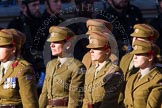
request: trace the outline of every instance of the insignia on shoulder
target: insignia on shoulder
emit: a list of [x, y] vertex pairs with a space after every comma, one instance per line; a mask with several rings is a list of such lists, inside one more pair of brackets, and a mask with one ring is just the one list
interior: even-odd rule
[[139, 31], [139, 29], [135, 29], [135, 33], [138, 33]]
[[5, 89], [14, 88], [12, 89], [16, 88], [16, 79], [18, 78], [14, 77], [9, 77], [11, 78], [6, 78], [4, 82], [3, 88]]
[[51, 35], [51, 37], [55, 37], [57, 34], [58, 33], [52, 32]]

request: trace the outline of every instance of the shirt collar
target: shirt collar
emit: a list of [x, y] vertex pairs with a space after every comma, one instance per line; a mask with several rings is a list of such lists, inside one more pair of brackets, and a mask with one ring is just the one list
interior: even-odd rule
[[11, 64], [11, 62], [12, 64], [15, 59], [15, 57], [13, 57], [13, 58], [4, 63], [2, 61], [1, 64], [1, 68], [2, 66], [5, 70], [6, 71], [8, 69]]
[[62, 58], [58, 57], [58, 61], [60, 61], [61, 65], [63, 65], [67, 59], [66, 57]]
[[153, 67], [150, 67], [146, 68], [142, 70], [140, 70], [142, 76], [140, 77], [143, 77], [150, 73], [152, 68]]
[[96, 71], [100, 71], [105, 65], [107, 62], [108, 61], [111, 59], [107, 59], [99, 65], [99, 63], [96, 63], [95, 68], [96, 66]]

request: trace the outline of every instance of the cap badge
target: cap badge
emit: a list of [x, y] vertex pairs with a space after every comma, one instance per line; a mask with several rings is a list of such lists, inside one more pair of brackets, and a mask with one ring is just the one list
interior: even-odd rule
[[139, 29], [135, 29], [135, 33], [138, 33], [139, 31]]
[[53, 32], [51, 33], [51, 37], [55, 37], [57, 33]]

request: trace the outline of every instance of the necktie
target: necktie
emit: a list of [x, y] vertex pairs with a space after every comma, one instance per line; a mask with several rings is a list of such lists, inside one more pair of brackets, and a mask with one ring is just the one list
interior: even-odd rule
[[4, 75], [5, 69], [4, 67], [1, 67], [0, 77], [0, 81], [1, 81]]
[[136, 85], [140, 79], [142, 75], [141, 76], [141, 72], [138, 72], [137, 75], [137, 77], [134, 83], [134, 85]]
[[99, 68], [99, 64], [96, 64], [95, 69], [95, 79], [97, 75], [97, 74], [99, 71], [98, 66]]

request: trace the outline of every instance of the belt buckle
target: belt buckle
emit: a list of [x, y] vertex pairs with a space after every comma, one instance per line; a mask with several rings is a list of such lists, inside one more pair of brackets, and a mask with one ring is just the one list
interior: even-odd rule
[[52, 105], [50, 106], [54, 107], [56, 106], [52, 103], [54, 103], [52, 99], [49, 99], [48, 101], [49, 105]]

